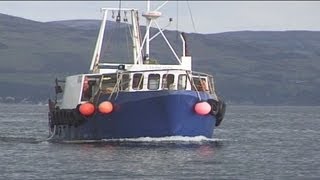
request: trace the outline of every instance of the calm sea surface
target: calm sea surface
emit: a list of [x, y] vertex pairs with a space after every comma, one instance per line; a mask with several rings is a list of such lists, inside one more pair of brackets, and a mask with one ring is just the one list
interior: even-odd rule
[[179, 137], [156, 139], [144, 138], [129, 140], [108, 141], [101, 143], [63, 144], [48, 143], [44, 140], [48, 137], [47, 120], [47, 107], [38, 105], [6, 105], [0, 104], [0, 179], [78, 179], [169, 179], [320, 179], [320, 107], [229, 106], [225, 118], [220, 127], [216, 129], [213, 140], [202, 137], [188, 138]]

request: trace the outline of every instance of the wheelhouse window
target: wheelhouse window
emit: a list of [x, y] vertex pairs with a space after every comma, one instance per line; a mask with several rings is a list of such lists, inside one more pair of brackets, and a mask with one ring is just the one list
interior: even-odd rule
[[102, 92], [109, 93], [110, 93], [114, 90], [117, 80], [117, 75], [115, 74], [110, 74], [106, 75], [103, 75], [102, 77], [102, 81], [101, 88]]
[[175, 89], [174, 79], [174, 75], [172, 74], [164, 74], [162, 77], [162, 89], [168, 89], [172, 90]]
[[129, 74], [122, 74], [121, 77], [120, 86], [120, 90], [128, 90], [129, 86], [130, 78]]
[[214, 91], [214, 86], [213, 77], [208, 77], [208, 87], [211, 94], [214, 93], [215, 89]]
[[207, 83], [207, 79], [205, 78], [201, 78], [200, 82], [201, 84], [201, 90], [204, 91], [209, 91], [208, 84]]
[[137, 90], [141, 90], [143, 87], [143, 81], [144, 77], [143, 74], [139, 73], [137, 73], [133, 75], [132, 89]]
[[191, 90], [199, 90], [200, 86], [200, 78], [198, 77], [192, 77], [193, 85], [191, 86]]
[[94, 95], [97, 90], [98, 92], [99, 86], [99, 77], [95, 77], [85, 76], [83, 80], [83, 85], [82, 85], [83, 87], [82, 92], [81, 101], [87, 101], [91, 99]]
[[152, 90], [156, 90], [159, 89], [160, 79], [160, 75], [158, 74], [149, 74], [148, 79], [148, 89]]
[[204, 91], [208, 91], [209, 90], [208, 87], [206, 79], [207, 78], [201, 77], [202, 78], [198, 77], [193, 77], [192, 79], [194, 83], [195, 87], [196, 85], [196, 89], [195, 90], [194, 86], [192, 86], [192, 90]]
[[178, 90], [185, 90], [186, 88], [187, 82], [187, 78], [186, 74], [180, 74], [178, 77]]

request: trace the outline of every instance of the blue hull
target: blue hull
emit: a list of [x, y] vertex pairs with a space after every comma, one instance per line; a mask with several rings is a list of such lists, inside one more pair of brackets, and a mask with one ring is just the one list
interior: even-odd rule
[[[158, 137], [173, 136], [204, 136], [208, 138], [212, 138], [216, 120], [215, 116], [209, 115], [199, 115], [194, 112], [194, 106], [198, 101], [198, 97], [195, 91], [150, 91], [146, 92], [120, 92], [115, 99], [116, 94], [113, 95], [114, 111], [109, 114], [102, 114], [98, 112], [87, 118], [79, 127], [71, 126], [58, 125], [53, 139], [72, 140], [96, 140], [116, 138]], [[212, 98], [206, 93], [200, 92], [201, 99], [206, 100]], [[108, 99], [109, 95], [101, 95], [98, 104]]]

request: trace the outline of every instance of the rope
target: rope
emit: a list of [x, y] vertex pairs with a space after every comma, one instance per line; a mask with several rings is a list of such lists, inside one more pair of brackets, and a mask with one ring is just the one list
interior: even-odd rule
[[115, 97], [115, 99], [117, 99], [119, 92], [120, 80], [119, 75], [119, 71], [117, 71], [117, 81], [115, 85], [112, 90], [111, 94], [109, 95], [108, 100], [110, 101], [112, 97], [114, 92], [116, 91], [117, 93]]
[[176, 11], [177, 13], [176, 18], [177, 16], [176, 25], [176, 31], [178, 31], [179, 25], [179, 1], [177, 1], [177, 7]]
[[[115, 101], [116, 100], [121, 89], [120, 90], [120, 85], [122, 78], [122, 73], [118, 74], [118, 70], [117, 72], [117, 84], [116, 82], [117, 90], [116, 88], [117, 92], [116, 90], [117, 93], [115, 97]], [[120, 77], [121, 75], [121, 79]]]
[[197, 94], [199, 101], [201, 101], [201, 97], [199, 92], [196, 87], [196, 85], [195, 85], [193, 80], [191, 80], [190, 75], [188, 71], [186, 71], [187, 76], [191, 84], [191, 86], [192, 84]]
[[140, 87], [143, 80], [144, 78], [142, 73], [139, 80], [138, 87], [137, 87], [140, 91]]
[[189, 3], [189, 1], [187, 0], [188, 9], [191, 17], [192, 23], [195, 33], [197, 33], [194, 21], [191, 9]]
[[44, 141], [48, 141], [51, 140], [54, 136], [56, 132], [56, 125], [54, 125], [53, 133], [52, 131], [50, 137], [49, 137]]
[[[93, 100], [92, 101], [95, 105], [96, 107], [98, 105], [98, 101], [100, 97], [100, 96], [102, 93], [102, 84], [104, 76], [103, 74], [101, 77], [101, 79], [99, 83], [99, 87], [94, 96], [93, 95]], [[94, 97], [95, 97], [97, 96], [97, 97], [95, 100]]]

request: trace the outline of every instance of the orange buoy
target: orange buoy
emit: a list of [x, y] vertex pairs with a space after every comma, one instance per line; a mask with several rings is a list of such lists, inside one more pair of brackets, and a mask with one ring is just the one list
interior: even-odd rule
[[200, 102], [196, 103], [195, 107], [194, 108], [195, 112], [200, 115], [205, 115], [209, 114], [210, 110], [211, 112], [211, 108], [210, 104], [204, 101], [205, 102]]
[[113, 104], [112, 103], [108, 101], [105, 101], [101, 103], [100, 104], [98, 108], [100, 110], [98, 111], [104, 114], [108, 114], [108, 113], [112, 112], [113, 108]]
[[95, 110], [95, 108], [93, 104], [91, 103], [83, 103], [85, 104], [81, 104], [79, 108], [80, 113], [85, 116], [89, 116], [93, 114]]

